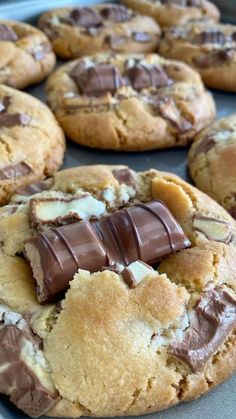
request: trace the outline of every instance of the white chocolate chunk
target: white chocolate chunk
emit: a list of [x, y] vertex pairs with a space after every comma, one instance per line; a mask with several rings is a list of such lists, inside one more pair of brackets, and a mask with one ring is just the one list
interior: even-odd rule
[[151, 341], [151, 346], [154, 350], [158, 350], [159, 347], [163, 346], [167, 346], [173, 341], [182, 341], [183, 339], [185, 330], [188, 328], [190, 323], [189, 316], [186, 312], [184, 315], [177, 319], [169, 325], [169, 328], [165, 330], [160, 331], [156, 334], [153, 337]]
[[213, 137], [216, 142], [225, 141], [232, 135], [232, 131], [226, 130], [222, 131], [217, 132], [219, 133], [214, 134], [214, 136]]
[[106, 201], [110, 203], [114, 201], [115, 201], [115, 194], [113, 189], [112, 188], [108, 188], [104, 190], [103, 193], [103, 197]]
[[122, 275], [125, 282], [132, 288], [136, 287], [147, 275], [153, 274], [155, 273], [154, 269], [150, 266], [141, 261], [137, 261], [133, 262], [127, 267], [122, 271]]
[[82, 220], [88, 219], [92, 217], [98, 218], [102, 216], [106, 213], [106, 207], [104, 203], [94, 198], [89, 194], [81, 196], [77, 196], [69, 199], [58, 199], [54, 198], [40, 199], [31, 199], [31, 219], [33, 223], [37, 224], [54, 222], [60, 219], [60, 221], [71, 216]]
[[197, 231], [205, 235], [205, 237], [211, 240], [217, 241], [225, 243], [229, 243], [231, 241], [232, 237], [232, 228], [230, 224], [225, 221], [218, 220], [213, 218], [199, 215], [195, 215], [193, 221], [193, 228]]

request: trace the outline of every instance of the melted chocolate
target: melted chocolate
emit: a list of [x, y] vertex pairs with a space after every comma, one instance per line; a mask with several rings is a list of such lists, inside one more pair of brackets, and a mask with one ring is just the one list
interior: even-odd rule
[[221, 287], [216, 287], [215, 289], [205, 292], [196, 306], [190, 319], [190, 327], [186, 332], [183, 341], [174, 343], [170, 345], [170, 353], [182, 361], [188, 364], [193, 371], [197, 372], [203, 369], [206, 363], [210, 358], [218, 349], [227, 337], [236, 326], [236, 298]]
[[87, 68], [83, 68], [80, 63], [70, 73], [75, 80], [78, 86], [81, 93], [91, 96], [98, 96], [109, 92], [113, 93], [121, 87], [123, 86], [123, 81], [119, 71], [116, 67], [110, 65], [106, 65], [92, 66]]
[[81, 8], [73, 9], [70, 14], [70, 19], [75, 25], [85, 27], [83, 28], [97, 27], [102, 25], [102, 18], [100, 14], [91, 8], [87, 7], [83, 7], [85, 8]]
[[[106, 266], [113, 266], [117, 264], [128, 265], [132, 262], [139, 259], [149, 264], [154, 264], [162, 257], [178, 250], [188, 247], [190, 243], [182, 229], [164, 204], [160, 201], [154, 201], [147, 204], [137, 204], [132, 207], [114, 213], [96, 222], [83, 222], [61, 227], [42, 233], [28, 241], [25, 248], [27, 257], [30, 261], [33, 269], [35, 278], [39, 286], [38, 298], [40, 302], [45, 302], [56, 297], [55, 295], [67, 289], [70, 281], [79, 268], [95, 272]], [[39, 254], [41, 262], [39, 277], [43, 278], [43, 288], [37, 277], [37, 269], [31, 257], [31, 249]]]
[[50, 391], [45, 387], [33, 370], [29, 368], [23, 357], [22, 351], [25, 345], [31, 344], [35, 353], [41, 349], [41, 341], [34, 335], [26, 322], [17, 313], [9, 312], [1, 312], [0, 331], [0, 393], [5, 394], [10, 396], [10, 400], [19, 408], [32, 417], [38, 417], [48, 412], [51, 407], [55, 404], [58, 396], [56, 392]]
[[137, 90], [141, 90], [145, 88], [153, 87], [158, 88], [167, 86], [171, 84], [171, 80], [168, 77], [164, 70], [160, 67], [156, 65], [151, 65], [147, 64], [143, 65], [141, 63], [127, 69], [127, 76], [133, 88]]
[[19, 164], [13, 165], [8, 166], [2, 169], [0, 169], [0, 180], [7, 180], [18, 177], [25, 176], [32, 172], [32, 168], [25, 162], [20, 162]]
[[0, 41], [9, 41], [13, 42], [17, 41], [18, 37], [14, 30], [10, 27], [4, 24], [0, 24]]
[[111, 6], [104, 7], [100, 12], [100, 13], [104, 19], [109, 20], [115, 22], [125, 22], [130, 20], [132, 16], [131, 15], [126, 7], [121, 5], [109, 5]]

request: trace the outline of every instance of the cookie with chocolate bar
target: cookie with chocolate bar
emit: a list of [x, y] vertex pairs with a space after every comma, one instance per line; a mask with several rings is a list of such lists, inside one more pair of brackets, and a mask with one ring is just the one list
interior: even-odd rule
[[155, 412], [200, 396], [227, 378], [236, 368], [236, 271], [235, 267], [236, 249], [236, 222], [226, 211], [209, 197], [174, 175], [153, 170], [138, 173], [125, 166], [101, 166], [79, 167], [58, 172], [53, 177], [18, 189], [9, 204], [0, 208], [0, 393], [7, 394], [16, 406], [32, 417], [43, 415], [61, 417], [76, 417], [89, 415], [98, 417], [131, 415]]
[[46, 78], [53, 70], [55, 63], [55, 55], [52, 50], [50, 41], [46, 35], [40, 30], [22, 22], [9, 21], [0, 19], [0, 83], [6, 84], [15, 88], [22, 89], [33, 84], [38, 83]]
[[190, 173], [197, 187], [212, 197], [228, 210], [235, 219], [236, 217], [236, 167], [235, 163], [236, 159], [236, 114], [221, 119], [215, 122], [200, 134], [197, 137], [190, 150], [188, 158]]
[[181, 27], [174, 27], [166, 29], [158, 52], [166, 58], [177, 59], [185, 62], [191, 66], [199, 72], [206, 86], [213, 88], [232, 92], [236, 92], [236, 30], [236, 26], [223, 24], [215, 24], [196, 23], [185, 25]]
[[139, 151], [185, 145], [190, 142], [198, 132], [212, 121], [215, 115], [215, 106], [211, 95], [206, 92], [198, 74], [183, 63], [167, 60], [155, 54], [142, 55], [138, 54], [99, 54], [95, 56], [86, 57], [68, 63], [55, 72], [48, 80], [46, 88], [48, 96], [48, 103], [68, 137], [79, 144], [104, 149]]
[[129, 53], [147, 53], [156, 51], [161, 32], [157, 23], [150, 16], [142, 16], [122, 5], [112, 4], [102, 4], [91, 7], [62, 8], [46, 12], [39, 18], [39, 27], [47, 34], [51, 41], [54, 50], [57, 55], [63, 58], [68, 59], [90, 55], [100, 52]]
[[203, 20], [209, 22], [219, 22], [220, 14], [219, 10], [213, 2], [206, 0], [122, 0], [122, 3], [134, 10], [142, 14], [152, 16], [161, 27], [168, 27], [176, 25], [182, 25], [190, 21], [196, 21]]
[[8, 87], [4, 85], [0, 85], [0, 205], [6, 203], [17, 188], [33, 182], [53, 174], [59, 168], [62, 163], [65, 147], [64, 135], [53, 115], [48, 107], [38, 100], [27, 94]]

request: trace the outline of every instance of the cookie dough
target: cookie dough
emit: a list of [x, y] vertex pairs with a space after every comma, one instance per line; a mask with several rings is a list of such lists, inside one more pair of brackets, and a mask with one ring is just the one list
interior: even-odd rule
[[235, 219], [236, 217], [236, 167], [235, 163], [236, 159], [236, 114], [223, 118], [215, 122], [208, 128], [198, 135], [189, 152], [189, 167], [191, 175], [198, 188], [202, 190], [211, 196], [230, 212]]
[[4, 85], [0, 85], [0, 205], [6, 203], [12, 194], [17, 188], [45, 177], [53, 174], [61, 166], [65, 149], [64, 135], [53, 115], [48, 107], [38, 100], [27, 94], [8, 87]]
[[53, 70], [55, 63], [55, 56], [52, 50], [50, 42], [46, 35], [38, 29], [24, 23], [5, 20], [0, 19], [0, 82], [16, 88], [21, 89], [44, 80]]
[[[45, 181], [26, 187], [13, 196], [9, 205], [0, 208], [0, 239], [1, 245], [0, 268], [0, 332], [1, 340], [0, 391], [9, 395], [11, 400], [29, 415], [37, 417], [43, 414], [62, 417], [97, 416], [117, 416], [149, 413], [164, 409], [183, 401], [195, 399], [213, 388], [236, 370], [236, 276], [235, 221], [222, 207], [209, 197], [172, 174], [152, 170], [137, 173], [124, 166], [85, 166], [62, 171]], [[161, 200], [182, 228], [192, 247], [173, 253], [168, 246], [167, 256], [152, 267], [135, 260], [122, 271], [109, 267], [94, 273], [80, 269], [71, 280], [69, 290], [53, 303], [43, 305], [39, 304], [31, 270], [22, 253], [32, 237], [45, 236], [53, 228], [57, 230], [69, 223], [105, 218], [122, 208], [126, 209], [137, 203], [149, 203], [154, 200]], [[78, 203], [71, 208], [68, 202], [76, 199]], [[71, 259], [75, 256], [73, 248], [68, 247]], [[158, 211], [160, 221], [169, 226]], [[169, 233], [174, 241], [172, 228]], [[20, 373], [15, 374], [14, 365]], [[11, 345], [14, 340], [14, 351]]]
[[138, 15], [137, 13], [121, 5], [111, 4], [102, 4], [93, 7], [67, 8], [61, 8], [44, 13], [40, 18], [39, 23], [39, 27], [47, 34], [51, 41], [54, 50], [57, 55], [63, 58], [68, 59], [90, 55], [100, 52], [111, 51], [117, 53], [147, 53], [156, 51], [160, 36], [160, 29], [158, 25], [151, 17]]
[[167, 60], [155, 54], [143, 55], [129, 55], [99, 54], [93, 57], [86, 57], [69, 63], [61, 67], [48, 80], [46, 88], [48, 96], [48, 102], [65, 132], [68, 137], [79, 144], [102, 149], [124, 150], [137, 151], [187, 145], [198, 132], [212, 121], [215, 115], [215, 106], [211, 95], [205, 91], [198, 74], [183, 63]]
[[213, 88], [232, 92], [236, 92], [236, 26], [221, 24], [213, 24], [197, 23], [195, 24], [188, 24], [181, 27], [174, 27], [166, 30], [159, 48], [159, 53], [167, 58], [178, 59], [185, 62], [195, 68], [200, 74], [206, 86]]
[[216, 6], [216, 5], [209, 1], [205, 0], [121, 0], [124, 4], [138, 12], [152, 17], [163, 27], [182, 25], [190, 21], [195, 21], [202, 20], [218, 22], [221, 14]]

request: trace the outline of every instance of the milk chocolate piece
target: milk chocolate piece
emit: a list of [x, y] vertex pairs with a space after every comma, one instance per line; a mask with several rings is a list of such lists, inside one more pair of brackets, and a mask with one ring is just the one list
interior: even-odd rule
[[145, 263], [139, 260], [134, 262], [133, 262], [123, 270], [121, 274], [124, 280], [130, 288], [134, 288], [147, 276], [154, 273], [155, 272], [153, 268]]
[[148, 32], [135, 31], [133, 32], [132, 33], [132, 37], [135, 42], [142, 43], [146, 43], [151, 41], [152, 39], [152, 38], [151, 34], [147, 33]]
[[200, 153], [205, 153], [212, 149], [215, 146], [216, 142], [214, 139], [213, 135], [206, 135], [200, 142], [196, 148], [194, 153], [194, 157], [195, 156]]
[[109, 5], [111, 6], [104, 7], [100, 12], [100, 13], [105, 19], [116, 22], [125, 22], [130, 20], [131, 19], [131, 15], [126, 7], [121, 5]]
[[227, 244], [231, 242], [232, 238], [232, 227], [228, 222], [199, 214], [195, 214], [193, 218], [193, 229], [205, 235], [205, 237], [211, 240], [222, 242]]
[[190, 326], [185, 333], [184, 338], [182, 342], [176, 342], [171, 344], [169, 349], [171, 354], [178, 359], [188, 364], [195, 373], [202, 370], [206, 363], [219, 348], [231, 332], [236, 327], [236, 300], [235, 296], [225, 289], [219, 286], [212, 290], [205, 292], [200, 300], [197, 304], [190, 318]]
[[96, 27], [102, 25], [102, 18], [100, 14], [91, 8], [87, 7], [83, 7], [85, 8], [81, 8], [73, 9], [70, 14], [70, 18], [75, 25], [81, 26], [85, 28]]
[[[41, 340], [34, 335], [27, 323], [20, 314], [13, 312], [7, 307], [0, 305], [0, 393], [10, 396], [10, 400], [20, 409], [32, 417], [38, 417], [47, 413], [57, 401], [58, 396], [50, 377], [46, 360], [41, 349]], [[34, 365], [38, 367], [34, 369]]]
[[120, 169], [114, 169], [112, 172], [112, 173], [116, 180], [121, 184], [123, 183], [133, 187], [135, 187], [135, 181], [130, 170], [127, 168], [124, 168]]
[[19, 163], [14, 165], [10, 165], [2, 169], [0, 169], [0, 180], [8, 180], [14, 178], [23, 176], [28, 175], [31, 171], [32, 173], [32, 168], [25, 162], [21, 162]]
[[17, 41], [18, 37], [14, 30], [10, 27], [4, 24], [0, 24], [0, 41], [10, 41], [14, 42]]
[[214, 50], [207, 54], [203, 54], [197, 57], [195, 57], [193, 61], [194, 61], [195, 65], [199, 67], [200, 68], [207, 68], [215, 65], [219, 65], [226, 64], [231, 62], [233, 58], [234, 52], [231, 48], [226, 50]]
[[133, 88], [137, 90], [141, 90], [145, 88], [154, 87], [158, 88], [166, 86], [170, 84], [171, 82], [164, 70], [160, 67], [156, 65], [142, 64], [138, 64], [134, 66], [127, 69], [127, 75]]
[[37, 194], [43, 191], [48, 190], [50, 189], [52, 185], [50, 182], [40, 181], [18, 188], [15, 192], [15, 194], [25, 196], [29, 196]]
[[92, 66], [78, 72], [76, 77], [76, 69], [75, 67], [71, 73], [71, 75], [75, 80], [79, 88], [81, 93], [91, 96], [97, 96], [109, 92], [114, 93], [118, 89], [123, 86], [123, 81], [119, 71], [116, 67], [109, 65], [100, 65], [98, 66]]
[[192, 125], [192, 124], [181, 116], [180, 112], [172, 98], [164, 97], [158, 97], [155, 99], [154, 97], [153, 105], [156, 111], [158, 111], [160, 115], [164, 118], [168, 120], [177, 128], [180, 133], [184, 133], [191, 129]]
[[28, 240], [25, 246], [26, 256], [30, 262], [37, 285], [38, 298], [41, 303], [51, 300], [59, 293], [67, 289], [70, 281], [79, 268], [95, 272], [106, 266], [118, 264], [126, 266], [135, 261], [140, 260], [149, 264], [154, 264], [162, 257], [187, 247], [191, 244], [182, 229], [168, 209], [161, 201], [153, 201], [146, 204], [141, 203], [114, 213], [96, 222], [82, 222], [53, 229]]
[[224, 33], [219, 30], [215, 29], [211, 29], [209, 30], [203, 31], [196, 35], [196, 36], [194, 39], [194, 43], [201, 44], [211, 44], [224, 45], [226, 41], [226, 37], [225, 37]]
[[9, 128], [18, 125], [25, 126], [29, 124], [31, 120], [30, 116], [28, 114], [20, 113], [0, 113], [0, 128], [5, 127]]

